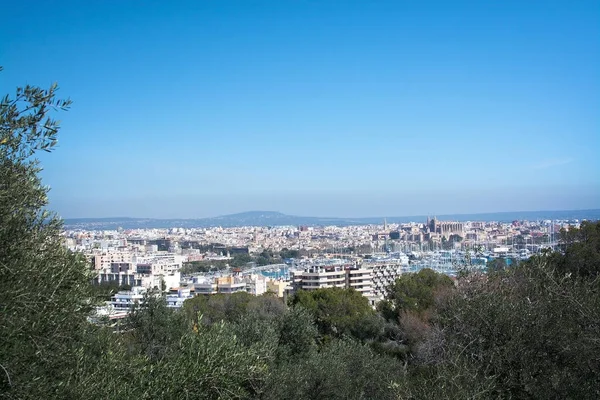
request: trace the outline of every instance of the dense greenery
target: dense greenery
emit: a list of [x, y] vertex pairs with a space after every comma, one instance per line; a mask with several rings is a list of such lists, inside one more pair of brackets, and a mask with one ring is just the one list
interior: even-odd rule
[[[504, 265], [485, 274], [467, 271], [455, 281], [429, 270], [404, 275], [390, 287], [386, 300], [374, 311], [365, 298], [354, 290], [328, 289], [296, 293], [287, 304], [272, 295], [254, 297], [244, 293], [188, 299], [182, 311], [169, 310], [158, 293], [151, 293], [115, 333], [112, 327], [93, 325], [86, 320], [93, 304], [116, 288], [91, 289], [89, 270], [83, 258], [66, 250], [62, 244], [60, 220], [45, 210], [47, 189], [40, 182], [36, 151], [50, 151], [55, 144], [58, 126], [49, 116], [53, 110], [68, 108], [69, 102], [55, 99], [56, 85], [47, 90], [31, 87], [19, 88], [15, 97], [0, 100], [0, 398], [17, 399], [217, 399], [221, 398], [298, 399], [465, 399], [469, 398], [600, 399], [600, 223], [584, 222], [580, 228], [562, 232], [561, 252], [543, 254], [509, 268]], [[279, 258], [268, 251], [260, 255], [267, 261]]]
[[126, 290], [130, 290], [132, 286], [126, 285], [121, 285], [116, 282], [108, 282], [105, 283], [94, 285], [90, 288], [92, 298], [92, 302], [95, 303], [101, 304], [105, 301], [110, 300], [111, 297], [119, 291]]
[[[537, 257], [527, 262], [509, 269], [486, 275], [472, 275], [460, 283], [456, 295], [450, 297], [437, 308], [436, 324], [428, 333], [419, 355], [425, 365], [430, 365], [436, 376], [435, 381], [454, 385], [467, 395], [481, 393], [493, 398], [597, 398], [600, 394], [600, 341], [600, 282], [562, 274], [546, 257]], [[452, 378], [456, 376], [463, 376], [465, 380]]]
[[421, 315], [432, 309], [437, 294], [442, 291], [453, 289], [453, 283], [447, 276], [437, 273], [430, 269], [423, 269], [417, 273], [404, 275], [395, 281], [388, 289], [388, 293], [385, 300], [378, 304], [378, 308], [386, 319], [391, 320], [398, 320], [404, 312], [412, 312]]
[[210, 324], [222, 321], [229, 322], [234, 322], [246, 315], [253, 315], [260, 319], [268, 319], [279, 316], [284, 312], [284, 304], [280, 299], [269, 294], [261, 296], [254, 296], [245, 292], [241, 292], [234, 295], [220, 294], [209, 296], [199, 296], [185, 302], [184, 307], [184, 311], [187, 315], [189, 320], [195, 323], [199, 323]]
[[559, 274], [567, 274], [592, 280], [596, 278], [600, 275], [600, 224], [584, 221], [581, 225], [580, 229], [573, 229], [566, 231], [561, 231], [561, 244], [563, 252], [552, 254], [552, 263]]
[[6, 96], [0, 100], [0, 396], [43, 398], [57, 396], [65, 390], [76, 367], [82, 332], [85, 330], [89, 281], [85, 260], [81, 256], [68, 252], [62, 244], [60, 220], [44, 208], [47, 203], [47, 190], [41, 183], [39, 176], [41, 168], [34, 156], [39, 151], [50, 151], [57, 142], [58, 123], [49, 117], [53, 110], [69, 108], [70, 101], [55, 99], [57, 88], [55, 84], [46, 90], [30, 86], [18, 88], [14, 97]]
[[370, 306], [367, 298], [357, 291], [352, 289], [331, 288], [311, 291], [300, 291], [291, 299], [290, 304], [304, 308], [314, 316], [317, 327], [325, 340], [335, 337], [350, 336], [362, 340], [378, 338], [383, 327], [383, 321]]
[[497, 258], [490, 260], [486, 265], [486, 269], [491, 272], [496, 272], [504, 269], [508, 266], [507, 265], [506, 259], [502, 258]]

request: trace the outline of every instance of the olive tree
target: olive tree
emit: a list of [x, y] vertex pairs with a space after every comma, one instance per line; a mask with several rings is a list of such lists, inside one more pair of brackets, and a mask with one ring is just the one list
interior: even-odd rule
[[67, 396], [76, 359], [78, 339], [86, 324], [89, 278], [84, 259], [66, 249], [61, 238], [62, 224], [57, 216], [46, 209], [48, 188], [43, 185], [39, 175], [41, 167], [36, 155], [41, 151], [50, 152], [56, 146], [59, 123], [52, 117], [55, 111], [68, 109], [72, 102], [56, 98], [58, 88], [55, 83], [48, 90], [33, 86], [18, 87], [14, 96], [7, 95], [0, 99], [0, 398], [42, 398]]

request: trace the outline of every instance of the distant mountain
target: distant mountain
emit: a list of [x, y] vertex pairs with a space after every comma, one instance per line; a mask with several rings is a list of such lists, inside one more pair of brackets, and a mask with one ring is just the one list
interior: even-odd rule
[[[123, 217], [117, 218], [92, 218], [64, 219], [66, 229], [103, 230], [112, 230], [120, 227], [126, 229], [171, 228], [178, 227], [185, 228], [255, 226], [322, 226], [333, 225], [342, 226], [376, 224], [382, 224], [385, 219], [389, 223], [426, 222], [427, 216], [384, 217], [352, 218], [333, 218], [294, 216], [272, 211], [252, 211], [240, 213], [199, 219], [160, 219]], [[535, 211], [442, 215], [435, 216], [440, 220], [467, 221], [495, 221], [508, 222], [516, 220], [580, 220], [584, 219], [593, 220], [600, 220], [600, 208], [591, 210]]]

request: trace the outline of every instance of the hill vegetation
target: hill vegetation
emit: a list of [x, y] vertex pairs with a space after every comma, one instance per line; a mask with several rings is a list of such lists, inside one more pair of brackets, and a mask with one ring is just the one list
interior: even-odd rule
[[70, 102], [55, 99], [56, 85], [47, 90], [29, 86], [18, 89], [15, 98], [5, 97], [0, 102], [0, 399], [243, 399], [465, 399], [469, 398], [600, 399], [600, 223], [584, 222], [581, 227], [564, 233], [560, 252], [542, 254], [510, 268], [500, 267], [485, 275], [467, 271], [455, 282], [430, 270], [402, 276], [390, 289], [386, 300], [374, 311], [363, 297], [353, 290], [329, 289], [298, 293], [286, 304], [271, 295], [255, 297], [245, 294], [197, 297], [186, 302], [182, 311], [169, 310], [160, 296], [150, 295], [115, 332], [114, 327], [90, 324], [86, 318], [99, 295], [91, 290], [89, 269], [81, 256], [67, 251], [62, 244], [60, 219], [47, 211], [47, 189], [41, 184], [36, 153], [53, 149], [59, 125], [49, 117], [55, 109], [67, 109]]

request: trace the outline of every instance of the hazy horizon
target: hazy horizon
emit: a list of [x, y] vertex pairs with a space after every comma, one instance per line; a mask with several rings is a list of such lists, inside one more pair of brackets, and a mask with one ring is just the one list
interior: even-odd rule
[[396, 217], [397, 218], [453, 216], [489, 215], [504, 214], [547, 213], [576, 212], [599, 212], [600, 208], [592, 208], [588, 209], [560, 209], [552, 210], [548, 209], [532, 210], [487, 211], [471, 213], [436, 213], [414, 214], [385, 214], [379, 215], [375, 214], [358, 216], [352, 215], [335, 216], [327, 215], [293, 214], [283, 212], [276, 210], [248, 210], [226, 214], [208, 215], [200, 217], [152, 217], [140, 215], [118, 215], [99, 217], [68, 217], [60, 216], [65, 220], [87, 220], [118, 219], [122, 218], [129, 219], [155, 219], [160, 220], [179, 219], [184, 220], [205, 219], [234, 216], [238, 215], [266, 213], [274, 213], [292, 217], [309, 218], [357, 219], [390, 218]]
[[[441, 198], [436, 192], [391, 193], [382, 190], [374, 193], [333, 192], [329, 191], [265, 194], [245, 193], [221, 195], [217, 194], [206, 194], [202, 196], [155, 196], [111, 199], [105, 198], [79, 200], [78, 196], [67, 196], [61, 199], [56, 199], [50, 206], [58, 204], [54, 209], [65, 218], [93, 217], [136, 216], [147, 218], [200, 218], [231, 214], [256, 210], [269, 210], [291, 215], [300, 215], [324, 217], [347, 217], [351, 218], [370, 217], [380, 215], [397, 215], [402, 216], [443, 214], [447, 215], [504, 212], [559, 210], [577, 210], [600, 209], [600, 187], [563, 186], [542, 189], [530, 188], [504, 188], [499, 192], [491, 189], [455, 190], [442, 193]], [[111, 210], [122, 210], [116, 214]], [[49, 198], [53, 198], [51, 190]]]
[[157, 218], [198, 218], [267, 208], [288, 214], [332, 217], [386, 215], [458, 214], [516, 210], [600, 209], [600, 8], [598, 1], [497, 2], [387, 1], [374, 2], [188, 1], [142, 3], [126, 0], [115, 2], [35, 2], [28, 0], [5, 5], [0, 35], [6, 39], [0, 47], [0, 92], [13, 93], [16, 86], [60, 84], [59, 95], [74, 99], [71, 111], [56, 115], [63, 122], [55, 152], [41, 156], [43, 183], [50, 186], [50, 208], [66, 218], [130, 215]]

